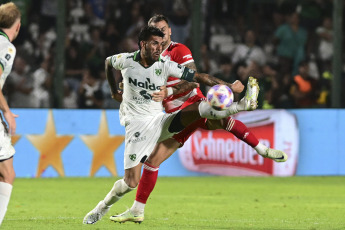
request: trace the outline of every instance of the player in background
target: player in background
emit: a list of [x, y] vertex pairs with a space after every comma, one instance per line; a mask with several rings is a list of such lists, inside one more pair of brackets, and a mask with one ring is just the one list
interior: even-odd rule
[[16, 125], [15, 118], [19, 116], [12, 113], [2, 92], [5, 81], [11, 71], [14, 59], [16, 54], [16, 50], [14, 46], [11, 42], [16, 38], [19, 32], [21, 24], [20, 22], [21, 18], [21, 13], [14, 3], [10, 2], [5, 4], [0, 5], [0, 88], [1, 86], [0, 95], [0, 108], [5, 119], [8, 125], [8, 129], [0, 113], [1, 122], [0, 127], [0, 226], [6, 213], [12, 190], [15, 174], [13, 166], [13, 156], [15, 151], [11, 143], [11, 135], [15, 135]]
[[[225, 84], [232, 88], [232, 85], [207, 74], [198, 73], [193, 70], [168, 60], [161, 60], [162, 46], [164, 33], [154, 27], [147, 26], [143, 28], [139, 35], [139, 46], [140, 50], [133, 53], [123, 53], [106, 58], [105, 69], [106, 77], [110, 86], [113, 97], [118, 95], [114, 77], [112, 73], [112, 68], [121, 71], [123, 77], [124, 87], [120, 109], [120, 123], [126, 127], [124, 160], [125, 172], [124, 178], [116, 181], [112, 189], [98, 205], [85, 216], [83, 223], [88, 224], [92, 224], [96, 222], [109, 210], [110, 206], [120, 199], [125, 194], [136, 188], [137, 184], [139, 183], [142, 165], [154, 150], [156, 144], [169, 138], [182, 130], [190, 124], [198, 120], [202, 117], [206, 118], [219, 119], [227, 117], [240, 111], [244, 111], [247, 104], [247, 99], [241, 103], [235, 102], [230, 105], [229, 109], [220, 111], [215, 110], [204, 100], [198, 101], [180, 110], [170, 113], [164, 113], [161, 99], [151, 96], [160, 89], [166, 92], [166, 85], [168, 77], [171, 76], [189, 81], [195, 81], [212, 86], [218, 84]], [[257, 92], [254, 92], [254, 104], [256, 105]]]
[[[140, 180], [133, 206], [125, 212], [119, 215], [110, 217], [111, 220], [118, 222], [132, 221], [137, 222], [138, 219], [143, 220], [144, 216], [144, 208], [149, 196], [153, 190], [157, 180], [159, 167], [161, 163], [171, 156], [179, 147], [183, 146], [185, 142], [194, 132], [197, 128], [201, 128], [207, 130], [223, 129], [234, 134], [238, 138], [254, 148], [260, 155], [274, 160], [277, 162], [285, 162], [288, 156], [282, 151], [269, 148], [259, 142], [255, 135], [240, 121], [228, 117], [221, 120], [213, 120], [202, 118], [171, 138], [159, 143], [152, 154], [148, 158], [144, 165], [143, 173]], [[166, 112], [171, 113], [187, 106], [197, 101], [206, 100], [200, 89], [191, 83], [170, 76], [167, 83], [168, 97], [164, 99], [163, 104]], [[168, 60], [174, 61], [196, 71], [196, 67], [190, 50], [185, 45], [171, 41], [171, 29], [165, 16], [161, 15], [155, 15], [149, 20], [148, 25], [153, 26], [159, 29], [164, 33], [163, 42], [163, 51], [161, 56]], [[248, 87], [256, 88], [258, 86], [255, 78], [249, 78]], [[246, 110], [253, 110], [257, 107], [252, 107], [248, 104]], [[234, 82], [233, 87], [238, 83]]]

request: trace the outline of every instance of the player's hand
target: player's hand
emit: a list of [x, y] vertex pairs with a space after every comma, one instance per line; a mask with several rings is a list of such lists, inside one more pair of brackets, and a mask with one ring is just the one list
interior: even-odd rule
[[123, 87], [124, 85], [122, 80], [119, 84], [119, 88], [122, 92], [123, 91]]
[[4, 115], [4, 117], [6, 121], [7, 122], [9, 127], [9, 131], [10, 135], [14, 135], [16, 130], [16, 123], [15, 118], [19, 117], [18, 115], [14, 114], [9, 110], [9, 111], [3, 113]]
[[244, 85], [238, 80], [237, 79], [234, 83], [230, 84], [230, 86], [231, 90], [235, 93], [241, 93], [244, 89]]
[[168, 93], [166, 86], [161, 86], [160, 89], [160, 91], [155, 92], [150, 96], [152, 96], [152, 100], [158, 102], [162, 101], [167, 97]]
[[111, 95], [112, 99], [113, 99], [119, 102], [122, 102], [122, 98], [123, 100], [122, 96], [122, 92], [121, 91], [117, 91], [119, 92], [113, 94], [113, 92]]

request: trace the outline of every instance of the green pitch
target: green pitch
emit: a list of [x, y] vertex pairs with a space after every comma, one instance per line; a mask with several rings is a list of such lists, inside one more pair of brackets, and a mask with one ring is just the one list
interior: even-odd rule
[[82, 219], [104, 197], [113, 185], [115, 178], [66, 178], [44, 179], [16, 179], [11, 200], [1, 229], [15, 230], [20, 229], [44, 229], [141, 229], [232, 229], [236, 230], [241, 229], [345, 229], [345, 177], [293, 177], [289, 178], [261, 177], [200, 177], [198, 178], [159, 178], [156, 187], [146, 207], [145, 220], [142, 224], [126, 223], [122, 224], [114, 223], [109, 220], [110, 214], [121, 213], [131, 206], [135, 195], [135, 191], [129, 194], [111, 208], [110, 212], [100, 221], [93, 225], [82, 225]]

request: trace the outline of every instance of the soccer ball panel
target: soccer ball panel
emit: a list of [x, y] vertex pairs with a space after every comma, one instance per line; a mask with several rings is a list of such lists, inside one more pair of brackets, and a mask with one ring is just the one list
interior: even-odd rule
[[212, 87], [211, 87], [207, 94], [207, 100], [208, 102], [214, 109], [219, 110], [224, 110], [228, 108], [233, 103], [234, 97], [232, 90], [227, 86], [225, 85], [216, 85]]

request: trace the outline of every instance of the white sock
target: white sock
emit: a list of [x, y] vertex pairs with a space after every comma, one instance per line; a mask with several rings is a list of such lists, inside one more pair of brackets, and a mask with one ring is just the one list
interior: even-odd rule
[[208, 102], [204, 101], [202, 101], [199, 105], [198, 107], [199, 113], [202, 118], [215, 119], [220, 119], [228, 117], [230, 114], [231, 116], [231, 111], [230, 109], [226, 110], [221, 110], [219, 111], [214, 109], [210, 106]]
[[8, 204], [9, 202], [13, 186], [10, 184], [2, 182], [0, 182], [0, 226], [2, 222], [6, 213]]
[[268, 147], [259, 142], [259, 144], [255, 147], [254, 148], [257, 152], [258, 154], [263, 155], [267, 155], [266, 151], [268, 148]]
[[233, 115], [241, 111], [242, 111], [246, 110], [242, 108], [244, 106], [240, 107], [242, 106], [237, 102], [233, 102], [229, 107], [228, 109], [230, 112], [229, 116], [230, 115]]
[[140, 202], [135, 200], [131, 208], [130, 207], [130, 211], [135, 215], [138, 215], [144, 213], [144, 209], [146, 204]]
[[122, 178], [114, 183], [114, 185], [110, 192], [107, 194], [104, 200], [105, 205], [110, 206], [112, 205], [119, 200], [127, 193], [135, 189], [128, 186]]

